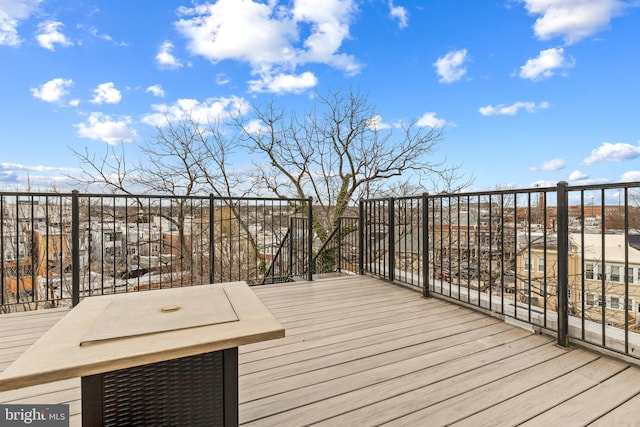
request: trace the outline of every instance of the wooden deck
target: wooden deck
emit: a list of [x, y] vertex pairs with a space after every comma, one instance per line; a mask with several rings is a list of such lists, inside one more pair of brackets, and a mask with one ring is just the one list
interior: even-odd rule
[[[424, 299], [417, 292], [365, 276], [351, 276], [301, 283], [254, 288], [255, 292], [286, 329], [286, 338], [240, 347], [240, 420], [243, 425], [268, 426], [337, 425], [454, 425], [458, 426], [507, 425], [590, 425], [603, 426], [638, 425], [640, 418], [640, 369], [619, 361], [580, 349], [566, 350], [556, 346], [552, 338], [535, 334], [492, 317], [436, 299]], [[65, 309], [0, 316], [0, 371], [62, 316]], [[80, 379], [72, 379], [51, 384], [0, 393], [0, 403], [69, 403], [73, 425], [80, 425]]]

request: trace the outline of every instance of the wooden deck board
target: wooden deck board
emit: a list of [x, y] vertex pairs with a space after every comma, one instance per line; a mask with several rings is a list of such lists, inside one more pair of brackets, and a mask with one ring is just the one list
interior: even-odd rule
[[571, 398], [575, 397], [627, 368], [625, 364], [608, 358], [598, 358], [591, 362], [530, 390], [516, 395], [496, 405], [482, 411], [477, 412], [452, 425], [459, 427], [466, 426], [470, 427], [493, 426], [509, 426], [525, 422]]
[[640, 392], [640, 369], [628, 368], [578, 395], [545, 412], [524, 425], [538, 425], [560, 419], [567, 420], [562, 425], [571, 426], [577, 426], [586, 425], [604, 416], [614, 408], [623, 404], [632, 397], [636, 397]]
[[615, 426], [619, 427], [630, 426], [637, 426], [640, 415], [640, 394], [633, 397], [620, 406], [605, 414], [600, 418], [593, 422], [592, 427], [604, 427]]
[[[243, 425], [267, 426], [328, 425], [441, 425], [454, 423], [459, 426], [506, 425], [551, 425], [562, 419], [562, 425], [633, 425], [640, 416], [640, 370], [626, 363], [579, 349], [568, 350], [557, 347], [551, 338], [534, 334], [490, 316], [436, 299], [424, 299], [415, 291], [365, 276], [351, 276], [253, 288], [255, 293], [286, 328], [286, 337], [241, 347], [239, 363], [240, 420]], [[5, 367], [67, 312], [63, 308], [44, 311], [0, 315], [0, 371]], [[0, 403], [66, 403], [70, 405], [71, 426], [81, 425], [80, 379], [64, 381], [0, 393]]]

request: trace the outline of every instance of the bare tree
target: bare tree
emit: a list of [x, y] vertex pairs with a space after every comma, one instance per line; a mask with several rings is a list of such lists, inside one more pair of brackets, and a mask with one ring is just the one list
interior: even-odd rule
[[[156, 133], [152, 139], [143, 143], [139, 148], [144, 160], [133, 163], [128, 162], [124, 146], [119, 151], [109, 146], [102, 157], [97, 156], [86, 149], [82, 152], [73, 151], [80, 161], [82, 173], [75, 181], [89, 188], [96, 187], [109, 190], [114, 193], [130, 195], [151, 194], [164, 194], [173, 196], [171, 209], [156, 209], [156, 213], [164, 218], [176, 227], [178, 240], [169, 242], [171, 250], [179, 255], [180, 266], [187, 266], [202, 258], [192, 255], [193, 236], [189, 236], [185, 228], [188, 224], [185, 215], [190, 215], [189, 196], [211, 194], [225, 206], [241, 228], [246, 229], [247, 225], [232, 198], [245, 196], [251, 192], [251, 180], [237, 169], [233, 169], [230, 157], [240, 148], [239, 141], [233, 134], [226, 133], [219, 118], [203, 123], [190, 116], [179, 119], [173, 119], [166, 115], [164, 122], [156, 126]], [[255, 260], [260, 257], [258, 247], [253, 235], [247, 231], [244, 235], [252, 249], [247, 265], [256, 265]], [[207, 239], [209, 230], [202, 228], [199, 232]], [[144, 200], [139, 200], [140, 208], [145, 209]]]
[[267, 160], [259, 166], [259, 182], [279, 196], [311, 197], [321, 209], [320, 215], [314, 214], [314, 230], [321, 241], [325, 241], [349, 205], [363, 196], [381, 195], [382, 184], [394, 183], [393, 179], [413, 175], [419, 179], [423, 176], [445, 176], [456, 168], [446, 167], [443, 161], [435, 161], [432, 156], [443, 136], [442, 127], [419, 127], [415, 121], [384, 129], [379, 122], [376, 110], [365, 94], [351, 90], [347, 94], [340, 91], [329, 91], [327, 95], [317, 95], [312, 110], [302, 113], [286, 110], [272, 101], [260, 106], [254, 106], [252, 118], [239, 114], [234, 121], [251, 152], [262, 156]]

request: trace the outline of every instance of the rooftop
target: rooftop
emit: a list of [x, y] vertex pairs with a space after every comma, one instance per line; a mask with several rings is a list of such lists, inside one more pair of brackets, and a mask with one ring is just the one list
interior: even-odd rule
[[[240, 347], [239, 373], [240, 423], [244, 425], [277, 426], [320, 424], [333, 425], [415, 425], [426, 422], [430, 425], [550, 425], [561, 420], [563, 425], [628, 425], [640, 418], [640, 369], [628, 363], [579, 348], [566, 349], [556, 346], [554, 338], [537, 334], [501, 319], [436, 298], [425, 299], [414, 290], [367, 276], [341, 276], [306, 282], [251, 288], [286, 329], [286, 338]], [[63, 309], [55, 309], [0, 315], [0, 372], [5, 368], [68, 311]], [[66, 403], [70, 405], [71, 425], [80, 425], [80, 378], [0, 393], [0, 403]]]

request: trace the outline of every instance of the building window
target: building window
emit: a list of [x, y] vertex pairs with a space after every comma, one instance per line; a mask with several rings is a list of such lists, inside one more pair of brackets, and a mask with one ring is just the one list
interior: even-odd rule
[[545, 272], [545, 259], [543, 258], [538, 258], [537, 267], [537, 271], [543, 273]]
[[585, 301], [587, 305], [592, 306], [595, 304], [597, 298], [597, 294], [591, 293], [587, 293], [586, 296], [586, 301]]
[[611, 266], [610, 267], [610, 281], [616, 282], [620, 282], [620, 266], [617, 266], [613, 265]]
[[618, 297], [611, 296], [610, 299], [610, 308], [612, 309], [616, 309], [616, 310], [620, 309], [620, 298]]
[[632, 267], [628, 267], [627, 269], [627, 273], [628, 283], [634, 283], [634, 268]]
[[524, 265], [523, 270], [525, 271], [529, 271], [530, 269], [530, 259], [528, 257], [524, 257]]
[[586, 263], [585, 266], [585, 278], [588, 279], [593, 280], [594, 278], [594, 264], [592, 263]]

